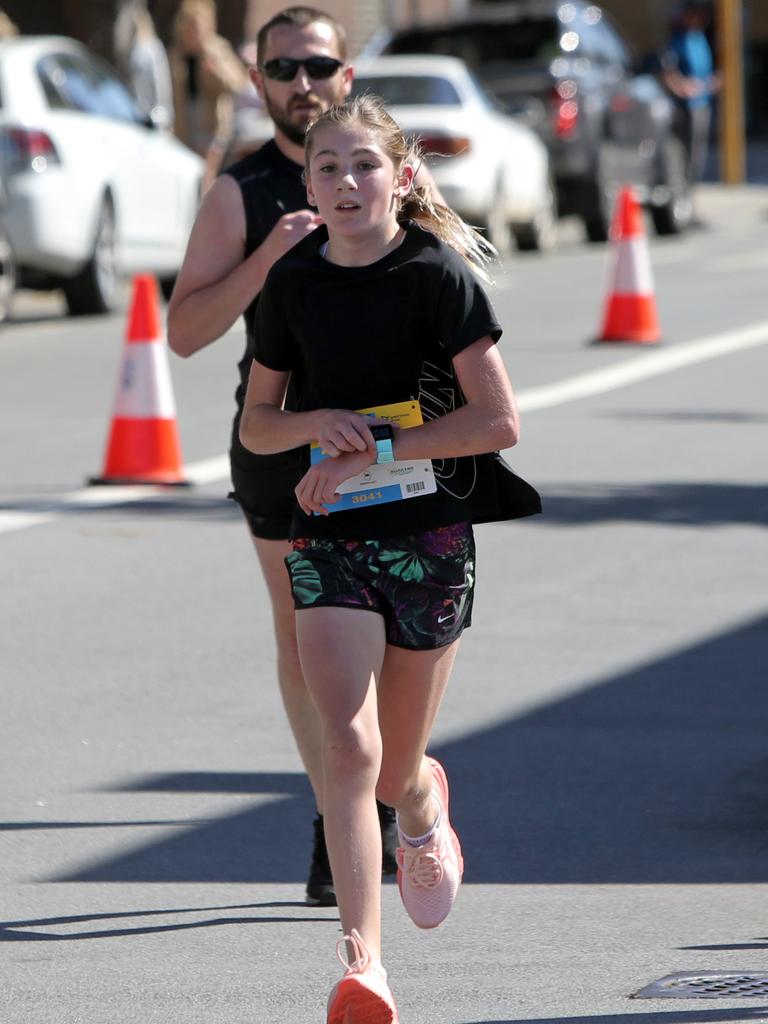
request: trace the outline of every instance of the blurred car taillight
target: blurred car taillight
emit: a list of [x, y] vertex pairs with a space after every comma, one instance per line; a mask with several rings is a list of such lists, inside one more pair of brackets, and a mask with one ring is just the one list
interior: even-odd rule
[[60, 164], [60, 159], [54, 144], [49, 135], [42, 130], [13, 126], [4, 128], [2, 135], [2, 154], [3, 166], [6, 171], [12, 173], [27, 170], [31, 170], [41, 174], [51, 164]]
[[559, 83], [553, 92], [554, 124], [554, 130], [557, 137], [563, 139], [570, 137], [574, 132], [577, 126], [579, 113], [579, 107], [577, 97], [577, 87], [575, 81], [565, 80]]
[[470, 139], [464, 137], [441, 135], [420, 135], [419, 140], [422, 149], [425, 154], [447, 156], [457, 156], [469, 152], [471, 145]]

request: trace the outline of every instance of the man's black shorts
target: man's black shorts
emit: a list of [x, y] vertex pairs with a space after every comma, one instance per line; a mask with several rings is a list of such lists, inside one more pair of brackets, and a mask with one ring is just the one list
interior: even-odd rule
[[231, 474], [233, 489], [229, 496], [238, 503], [254, 536], [272, 540], [288, 540], [293, 514], [296, 505], [295, 488], [301, 476], [301, 467], [299, 450], [275, 455], [263, 456], [248, 455], [245, 459], [230, 453]]

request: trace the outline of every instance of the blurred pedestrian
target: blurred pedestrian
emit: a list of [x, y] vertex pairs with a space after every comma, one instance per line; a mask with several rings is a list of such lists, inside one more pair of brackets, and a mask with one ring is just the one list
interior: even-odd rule
[[114, 34], [114, 50], [118, 65], [130, 86], [142, 113], [160, 126], [170, 128], [173, 123], [173, 97], [169, 62], [165, 47], [157, 35], [153, 20], [143, 0], [128, 0], [122, 6], [115, 21]]
[[666, 86], [678, 103], [687, 155], [687, 170], [689, 185], [693, 187], [702, 180], [705, 169], [709, 142], [713, 97], [720, 89], [720, 77], [715, 71], [713, 55], [706, 33], [711, 17], [710, 5], [702, 0], [686, 0], [680, 8], [674, 21], [670, 38], [662, 58], [662, 77]]
[[246, 84], [233, 98], [234, 108], [232, 141], [224, 162], [224, 166], [237, 161], [252, 153], [272, 137], [272, 125], [263, 102], [251, 77], [250, 70], [257, 68], [257, 54], [255, 42], [248, 41], [242, 44], [237, 50], [238, 56], [249, 73]]
[[235, 95], [247, 85], [247, 72], [228, 41], [217, 34], [216, 11], [214, 0], [182, 0], [174, 25], [174, 38], [169, 53], [173, 83], [174, 131], [179, 139], [205, 159], [203, 187], [206, 191], [215, 179], [232, 139]]
[[0, 40], [14, 37], [19, 34], [18, 27], [2, 9], [0, 9]]

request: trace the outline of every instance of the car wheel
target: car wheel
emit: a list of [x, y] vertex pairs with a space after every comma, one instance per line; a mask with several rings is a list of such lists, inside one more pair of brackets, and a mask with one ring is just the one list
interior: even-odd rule
[[486, 217], [485, 230], [486, 237], [501, 257], [507, 256], [511, 253], [512, 245], [512, 234], [507, 215], [502, 188], [498, 186], [492, 205]]
[[675, 235], [683, 231], [689, 226], [692, 215], [692, 207], [686, 170], [686, 151], [680, 139], [670, 138], [666, 142], [663, 152], [663, 166], [661, 172], [661, 181], [652, 194], [651, 215], [655, 230], [660, 235]]
[[9, 314], [13, 297], [17, 286], [17, 270], [11, 241], [4, 224], [0, 223], [0, 323], [4, 322]]
[[549, 179], [541, 204], [530, 222], [515, 227], [514, 232], [518, 248], [522, 251], [549, 251], [555, 246], [557, 235], [557, 200], [554, 182]]
[[590, 179], [584, 182], [581, 206], [581, 213], [588, 241], [592, 243], [600, 243], [608, 241], [610, 228], [612, 199], [609, 184], [606, 177], [602, 161], [598, 159], [594, 167]]
[[91, 256], [81, 271], [74, 277], [65, 281], [63, 285], [69, 313], [73, 315], [102, 314], [112, 312], [117, 306], [119, 286], [116, 252], [115, 223], [114, 211], [109, 200], [104, 199], [100, 212]]

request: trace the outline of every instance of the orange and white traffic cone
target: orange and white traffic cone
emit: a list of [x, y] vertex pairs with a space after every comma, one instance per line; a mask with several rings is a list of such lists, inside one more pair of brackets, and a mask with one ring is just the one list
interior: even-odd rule
[[175, 405], [164, 337], [162, 329], [156, 280], [151, 274], [134, 276], [132, 299], [111, 427], [102, 475], [91, 480], [91, 484], [144, 484], [187, 485], [183, 475]]
[[643, 221], [643, 212], [631, 187], [627, 186], [619, 192], [610, 236], [614, 247], [614, 259], [611, 271], [611, 286], [605, 307], [602, 330], [597, 342], [616, 341], [647, 344], [660, 341], [660, 332], [648, 246]]

